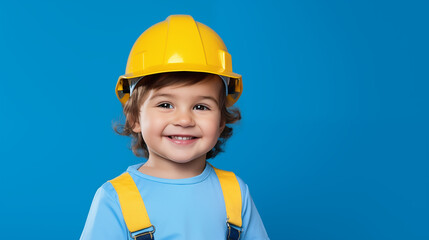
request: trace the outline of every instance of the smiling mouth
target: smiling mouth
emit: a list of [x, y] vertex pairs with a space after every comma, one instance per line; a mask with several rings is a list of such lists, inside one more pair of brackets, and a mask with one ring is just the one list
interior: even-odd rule
[[190, 140], [195, 139], [198, 137], [188, 136], [167, 136], [171, 139], [180, 140]]

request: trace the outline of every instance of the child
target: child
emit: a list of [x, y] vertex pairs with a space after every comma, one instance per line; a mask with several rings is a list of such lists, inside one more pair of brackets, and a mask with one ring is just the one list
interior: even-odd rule
[[85, 240], [127, 239], [190, 240], [218, 240], [223, 239], [240, 240], [264, 240], [269, 239], [257, 210], [253, 202], [246, 184], [232, 173], [215, 168], [205, 161], [222, 151], [222, 146], [232, 134], [232, 128], [226, 125], [241, 119], [239, 110], [229, 108], [237, 101], [242, 91], [241, 76], [232, 72], [231, 58], [221, 38], [210, 28], [193, 20], [192, 16], [182, 15], [173, 15], [145, 31], [134, 44], [129, 57], [125, 74], [119, 78], [116, 88], [116, 93], [123, 106], [126, 122], [122, 128], [115, 129], [118, 133], [133, 137], [132, 149], [135, 154], [149, 159], [144, 163], [131, 166], [120, 176], [102, 185], [95, 194], [81, 238]]

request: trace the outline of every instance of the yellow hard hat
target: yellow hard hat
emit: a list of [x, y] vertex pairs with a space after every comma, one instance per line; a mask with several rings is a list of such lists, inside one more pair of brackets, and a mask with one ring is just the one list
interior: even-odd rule
[[136, 84], [145, 76], [159, 73], [185, 71], [210, 73], [219, 75], [223, 80], [226, 86], [227, 94], [227, 107], [232, 106], [238, 99], [242, 92], [242, 79], [241, 75], [232, 72], [231, 56], [228, 52], [224, 43], [217, 33], [207, 26], [194, 20], [190, 15], [170, 15], [166, 20], [156, 24], [147, 29], [137, 40], [132, 47], [128, 60], [125, 74], [119, 77], [115, 91], [118, 98], [122, 104], [126, 103]]

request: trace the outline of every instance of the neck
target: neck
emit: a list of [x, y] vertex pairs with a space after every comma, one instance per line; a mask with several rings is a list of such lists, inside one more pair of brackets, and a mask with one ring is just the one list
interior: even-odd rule
[[169, 160], [165, 160], [150, 156], [147, 162], [138, 169], [141, 172], [148, 175], [161, 178], [174, 179], [178, 179], [194, 177], [202, 173], [205, 167], [206, 163], [205, 156], [193, 160], [185, 163], [180, 163]]

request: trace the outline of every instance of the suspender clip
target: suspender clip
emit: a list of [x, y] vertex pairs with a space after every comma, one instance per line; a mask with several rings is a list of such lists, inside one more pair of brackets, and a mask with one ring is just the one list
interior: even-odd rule
[[227, 222], [227, 230], [228, 228], [227, 240], [239, 240], [241, 235], [241, 228], [238, 227]]
[[[137, 231], [130, 233], [131, 238], [135, 240], [154, 240], [154, 238], [153, 233], [155, 232], [155, 228], [152, 224], [150, 227], [142, 230]], [[151, 231], [146, 229], [154, 229]]]

